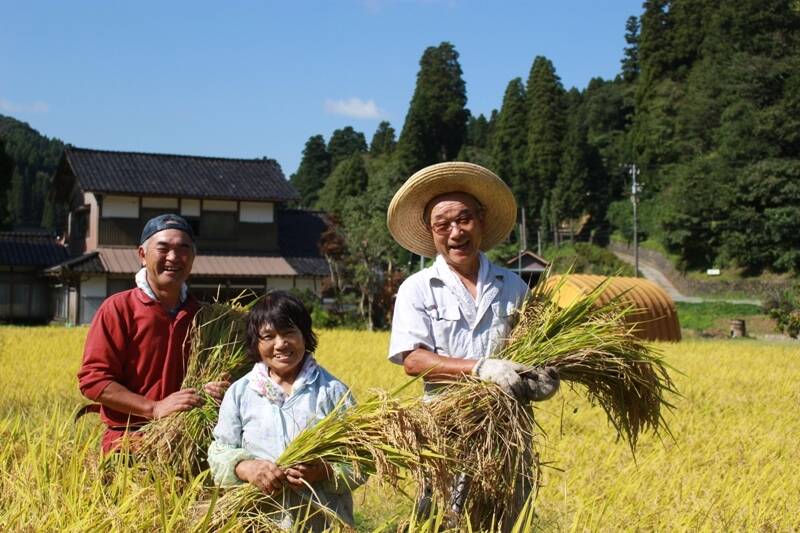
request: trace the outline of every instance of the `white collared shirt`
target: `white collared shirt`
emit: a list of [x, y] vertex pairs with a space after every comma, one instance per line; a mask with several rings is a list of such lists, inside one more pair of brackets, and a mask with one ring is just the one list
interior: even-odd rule
[[494, 265], [481, 252], [476, 298], [474, 299], [458, 277], [449, 267], [441, 256], [437, 256], [433, 265], [407, 278], [399, 288], [395, 303], [388, 360], [401, 364], [406, 353], [420, 347], [430, 350], [439, 355], [469, 359], [478, 359], [490, 356], [501, 346], [509, 333], [514, 312], [523, 302], [528, 290], [524, 281], [510, 270]]

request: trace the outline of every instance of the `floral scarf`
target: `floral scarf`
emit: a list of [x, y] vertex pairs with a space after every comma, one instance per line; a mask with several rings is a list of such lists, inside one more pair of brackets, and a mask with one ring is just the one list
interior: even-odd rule
[[[269, 369], [266, 364], [262, 362], [258, 362], [254, 366], [250, 380], [249, 387], [258, 394], [277, 406], [282, 406], [289, 396], [285, 393], [281, 387], [270, 378]], [[304, 385], [313, 381], [316, 377], [318, 366], [312, 354], [306, 352], [301, 368], [292, 386], [292, 394], [301, 389]]]

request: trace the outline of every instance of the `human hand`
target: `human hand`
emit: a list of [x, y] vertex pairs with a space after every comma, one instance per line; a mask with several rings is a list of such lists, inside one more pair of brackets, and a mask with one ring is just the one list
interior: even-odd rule
[[519, 374], [530, 368], [522, 364], [511, 361], [499, 359], [481, 359], [475, 366], [472, 371], [479, 379], [497, 384], [507, 393], [519, 396], [523, 393], [524, 384]]
[[319, 481], [330, 479], [333, 474], [332, 468], [326, 463], [320, 460], [318, 460], [308, 463], [301, 463], [285, 470], [288, 482], [295, 487], [301, 487]]
[[556, 393], [560, 386], [560, 380], [558, 370], [554, 367], [531, 367], [520, 374], [524, 385], [523, 390], [520, 400], [529, 401], [543, 401], [549, 399]]
[[253, 485], [266, 494], [271, 494], [282, 489], [287, 480], [286, 473], [282, 470], [272, 461], [259, 459], [241, 461], [237, 464], [235, 470], [237, 477]]
[[221, 402], [227, 389], [230, 387], [230, 382], [227, 374], [223, 374], [219, 380], [206, 383], [203, 387], [204, 392], [205, 392], [214, 399], [217, 403]]
[[196, 407], [202, 406], [204, 402], [202, 398], [194, 388], [187, 388], [173, 393], [159, 401], [154, 402], [152, 409], [152, 419], [157, 419], [162, 418], [177, 412], [186, 411]]

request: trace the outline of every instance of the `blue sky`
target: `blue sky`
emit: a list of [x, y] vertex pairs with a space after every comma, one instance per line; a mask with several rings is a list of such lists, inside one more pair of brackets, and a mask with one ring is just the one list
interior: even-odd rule
[[514, 77], [526, 78], [535, 55], [551, 58], [565, 86], [583, 88], [593, 76], [608, 78], [618, 74], [627, 16], [641, 14], [641, 0], [533, 0], [512, 2], [412, 0], [262, 1], [144, 1], [134, 2], [1, 0], [0, 9], [0, 112], [28, 123], [45, 135], [57, 137], [79, 147], [248, 158], [267, 156], [279, 160], [287, 176], [297, 169], [305, 141], [313, 134], [323, 134], [327, 140], [333, 130], [350, 124], [370, 139], [380, 120], [389, 120], [399, 134], [414, 88], [419, 58], [426, 47], [450, 40], [459, 52], [471, 111], [476, 115], [500, 107], [505, 86]]

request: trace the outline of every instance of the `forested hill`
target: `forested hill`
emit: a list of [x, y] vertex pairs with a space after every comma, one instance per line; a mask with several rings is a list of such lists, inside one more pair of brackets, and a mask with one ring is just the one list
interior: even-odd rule
[[0, 227], [5, 229], [18, 228], [44, 227], [50, 229], [55, 228], [55, 215], [53, 207], [47, 199], [47, 191], [49, 180], [55, 170], [64, 146], [62, 141], [44, 136], [27, 124], [10, 117], [0, 115]]

